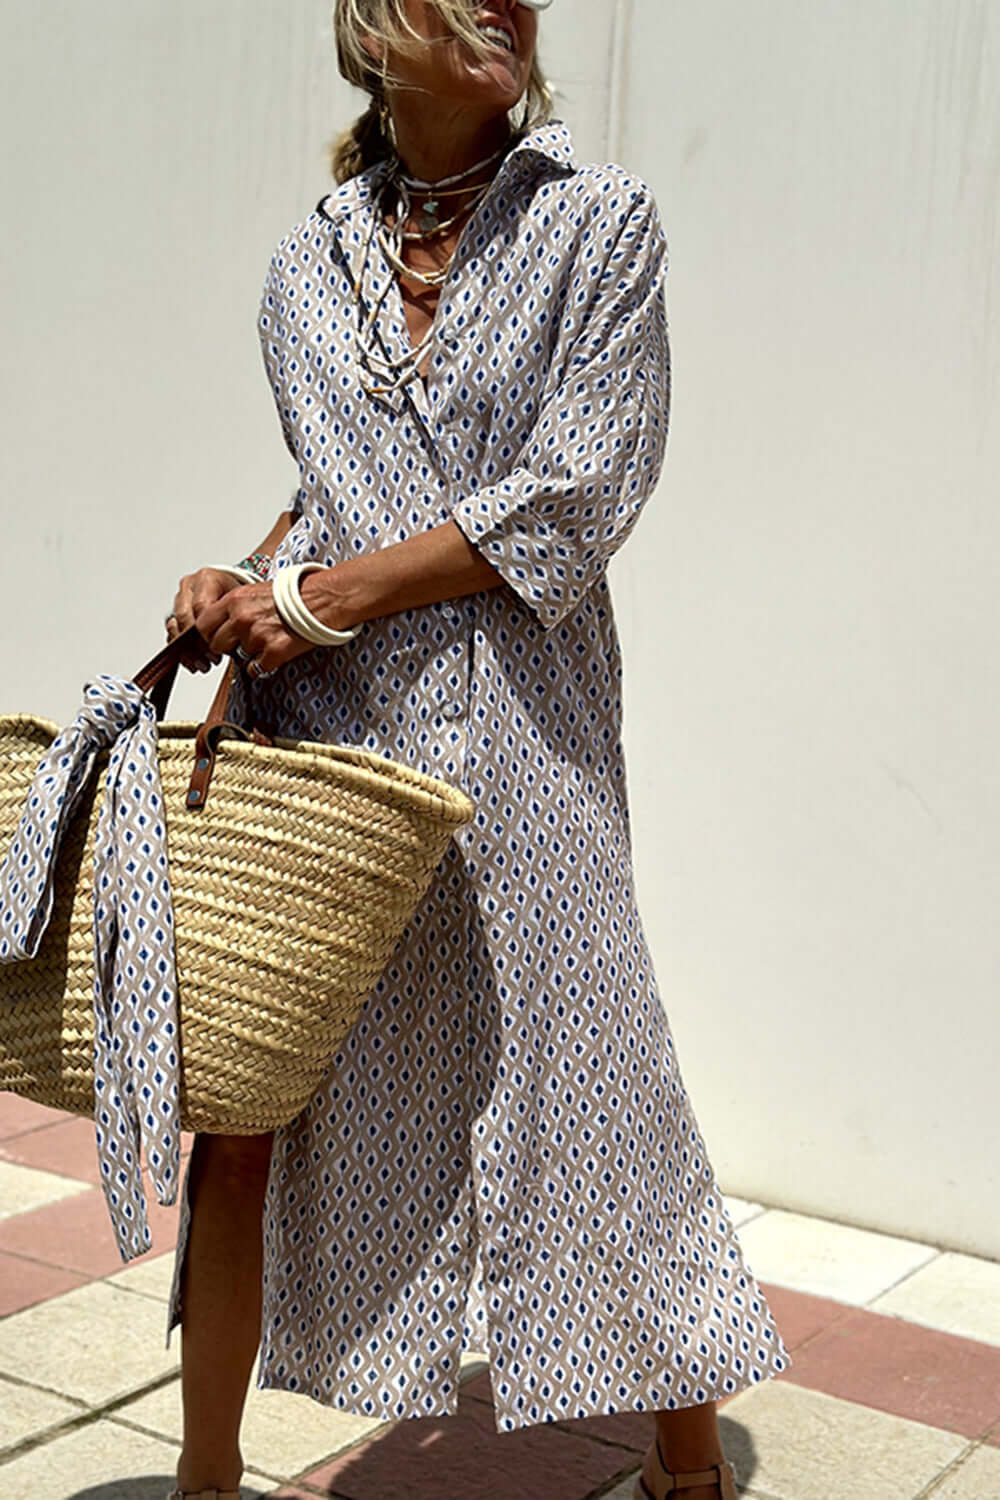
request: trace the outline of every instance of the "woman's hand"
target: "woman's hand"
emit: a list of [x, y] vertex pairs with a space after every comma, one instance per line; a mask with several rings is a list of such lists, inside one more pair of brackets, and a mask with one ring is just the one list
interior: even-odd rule
[[[197, 623], [199, 617], [227, 593], [240, 587], [231, 577], [208, 566], [180, 579], [173, 606], [173, 611], [166, 621], [167, 638], [170, 642]], [[183, 657], [183, 664], [190, 671], [207, 671], [221, 659], [206, 647], [201, 651], [192, 651]]]
[[198, 611], [193, 621], [216, 660], [241, 648], [246, 660], [254, 664], [250, 676], [267, 675], [314, 647], [311, 643], [291, 631], [283, 624], [274, 606], [272, 584], [266, 583], [238, 586], [228, 590], [219, 598]]

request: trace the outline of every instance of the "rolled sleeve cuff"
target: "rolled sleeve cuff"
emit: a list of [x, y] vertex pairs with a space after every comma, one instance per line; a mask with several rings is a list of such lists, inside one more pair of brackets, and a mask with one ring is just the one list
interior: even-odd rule
[[559, 624], [577, 605], [593, 579], [585, 574], [566, 539], [525, 503], [522, 487], [513, 479], [469, 496], [452, 509], [452, 518], [470, 543], [480, 552], [547, 630]]

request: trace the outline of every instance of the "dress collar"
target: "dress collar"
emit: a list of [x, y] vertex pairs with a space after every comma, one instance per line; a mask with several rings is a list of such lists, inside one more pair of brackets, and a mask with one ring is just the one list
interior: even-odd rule
[[[503, 159], [490, 189], [507, 176], [514, 166], [531, 157], [539, 158], [565, 170], [572, 170], [576, 164], [572, 140], [568, 128], [562, 121], [554, 120], [535, 127], [520, 138]], [[388, 163], [384, 161], [375, 164], [320, 201], [317, 211], [326, 219], [335, 222], [369, 206], [386, 173]]]

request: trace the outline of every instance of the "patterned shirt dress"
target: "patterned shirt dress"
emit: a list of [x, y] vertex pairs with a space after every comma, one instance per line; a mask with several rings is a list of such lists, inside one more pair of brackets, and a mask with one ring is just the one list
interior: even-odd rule
[[[300, 470], [294, 522], [274, 566], [366, 554], [452, 519], [505, 579], [505, 587], [366, 623], [352, 644], [304, 654], [267, 681], [239, 689], [234, 708], [283, 735], [358, 744], [461, 785], [477, 808], [312, 1102], [275, 1139], [266, 1204], [260, 1385], [302, 1392], [327, 1405], [384, 1420], [456, 1413], [460, 1352], [488, 1350], [497, 1431], [554, 1420], [692, 1405], [721, 1397], [781, 1372], [789, 1360], [764, 1298], [743, 1260], [680, 1076], [635, 902], [621, 734], [620, 656], [605, 570], [661, 473], [669, 399], [662, 228], [648, 187], [617, 166], [576, 165], [567, 129], [557, 122], [534, 129], [512, 149], [462, 237], [438, 305], [428, 378], [385, 397], [363, 392], [356, 356], [361, 267], [385, 347], [396, 357], [410, 348], [402, 300], [379, 250], [366, 251], [381, 166], [340, 187], [282, 241], [271, 262], [259, 317], [263, 353], [287, 444]], [[182, 1215], [178, 1284], [189, 1216]]]

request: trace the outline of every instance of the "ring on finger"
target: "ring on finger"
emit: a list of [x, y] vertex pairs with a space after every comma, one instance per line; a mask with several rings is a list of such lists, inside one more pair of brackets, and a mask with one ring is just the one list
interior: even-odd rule
[[247, 667], [251, 663], [251, 658], [250, 654], [241, 643], [237, 643], [230, 653], [233, 659], [239, 664]]
[[261, 668], [260, 661], [255, 658], [247, 661], [246, 670], [248, 676], [255, 681], [262, 681], [274, 674]]

